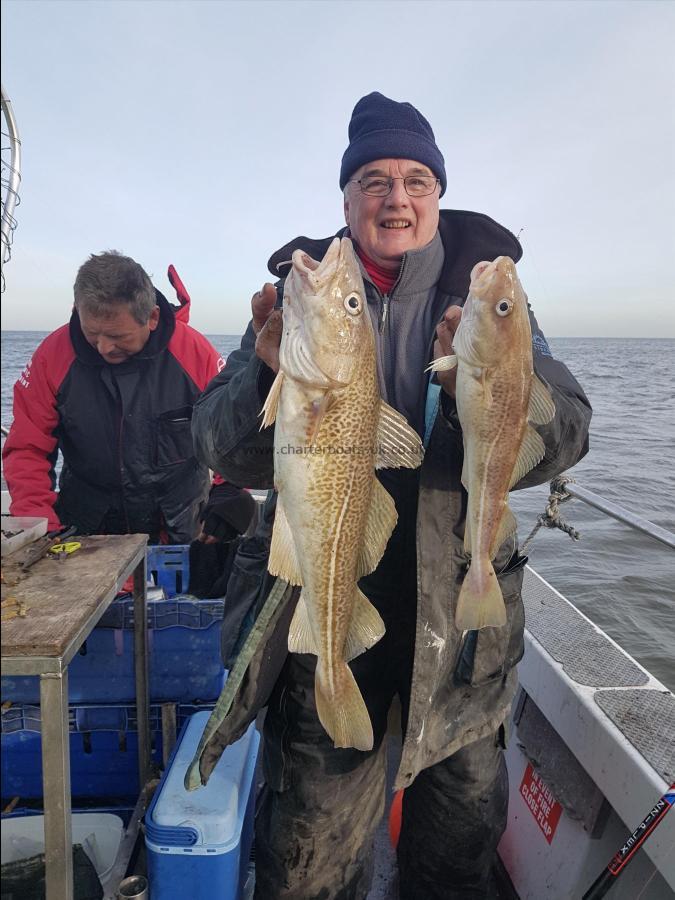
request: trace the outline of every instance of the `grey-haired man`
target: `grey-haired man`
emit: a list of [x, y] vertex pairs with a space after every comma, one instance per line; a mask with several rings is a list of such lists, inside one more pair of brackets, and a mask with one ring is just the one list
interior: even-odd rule
[[[189, 543], [198, 536], [211, 485], [208, 468], [195, 459], [190, 423], [194, 401], [225, 363], [207, 339], [188, 325], [190, 298], [172, 267], [168, 270], [181, 303], [175, 307], [155, 288], [140, 263], [115, 251], [93, 255], [79, 268], [74, 285], [74, 306], [69, 323], [52, 332], [39, 346], [14, 387], [13, 423], [2, 451], [4, 474], [12, 497], [11, 514], [48, 517], [50, 529], [73, 525], [79, 534], [148, 533], [151, 542]], [[57, 491], [55, 464], [59, 450], [64, 458]]]
[[[494, 897], [491, 871], [506, 822], [507, 778], [503, 755], [506, 721], [516, 686], [515, 666], [523, 651], [524, 612], [520, 594], [525, 558], [504, 545], [495, 563], [508, 610], [505, 626], [466, 636], [454, 627], [454, 609], [468, 562], [462, 541], [467, 497], [460, 480], [463, 450], [451, 376], [436, 384], [423, 372], [431, 357], [449, 352], [467, 292], [471, 268], [478, 262], [505, 254], [518, 261], [522, 248], [511, 233], [484, 214], [438, 209], [447, 183], [444, 161], [427, 120], [412, 106], [372, 92], [355, 104], [340, 175], [347, 228], [337, 232], [352, 238], [362, 266], [369, 311], [375, 326], [380, 392], [417, 430], [427, 449], [420, 470], [383, 470], [378, 476], [395, 501], [400, 518], [377, 570], [359, 583], [386, 623], [386, 636], [350, 664], [370, 714], [376, 741], [372, 752], [335, 748], [317, 720], [313, 693], [315, 658], [286, 652], [286, 635], [298, 592], [289, 590], [258, 646], [232, 711], [202, 757], [202, 774], [208, 774], [224, 745], [239, 735], [261, 707], [268, 706], [263, 735], [266, 791], [257, 819], [257, 900], [360, 900], [367, 895], [371, 881], [373, 836], [384, 809], [386, 715], [395, 696], [401, 702], [403, 746], [396, 786], [405, 788], [398, 854], [401, 897], [410, 900], [447, 900]], [[273, 428], [259, 431], [259, 412], [278, 366], [280, 311], [274, 309], [277, 291], [268, 284], [252, 299], [253, 317], [239, 349], [196, 404], [193, 431], [200, 458], [234, 484], [273, 488]], [[533, 316], [535, 370], [548, 386], [557, 407], [554, 421], [541, 428], [547, 455], [518, 487], [544, 482], [576, 463], [586, 452], [591, 410], [583, 391], [564, 365], [554, 360]], [[260, 606], [271, 586], [265, 569], [276, 499], [271, 491], [258, 532], [244, 552], [228, 591], [243, 609]], [[331, 239], [296, 238], [272, 256], [268, 269], [284, 281], [293, 249], [300, 248], [318, 260], [325, 254]]]

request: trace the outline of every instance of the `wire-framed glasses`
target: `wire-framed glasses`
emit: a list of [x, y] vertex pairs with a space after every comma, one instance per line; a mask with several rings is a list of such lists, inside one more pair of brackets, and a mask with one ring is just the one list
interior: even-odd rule
[[440, 180], [433, 175], [411, 175], [401, 178], [379, 175], [371, 175], [358, 179], [352, 179], [352, 183], [357, 183], [363, 193], [369, 196], [382, 197], [389, 195], [396, 180], [402, 180], [407, 194], [412, 197], [420, 197], [432, 194]]

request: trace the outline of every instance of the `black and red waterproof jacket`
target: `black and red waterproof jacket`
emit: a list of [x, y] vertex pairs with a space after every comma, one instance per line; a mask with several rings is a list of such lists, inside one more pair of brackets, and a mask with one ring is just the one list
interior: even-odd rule
[[[2, 452], [5, 478], [11, 495], [11, 515], [48, 517], [50, 528], [75, 524], [78, 533], [148, 533], [155, 541], [161, 533], [173, 543], [189, 543], [197, 533], [199, 512], [209, 490], [208, 469], [195, 458], [191, 434], [192, 407], [198, 396], [225, 363], [207, 339], [188, 325], [189, 303], [177, 288], [181, 305], [177, 310], [156, 290], [161, 320], [142, 351], [123, 363], [110, 366], [84, 338], [76, 310], [68, 323], [43, 340], [14, 386], [14, 420]], [[55, 465], [59, 448], [64, 458], [56, 493]]]

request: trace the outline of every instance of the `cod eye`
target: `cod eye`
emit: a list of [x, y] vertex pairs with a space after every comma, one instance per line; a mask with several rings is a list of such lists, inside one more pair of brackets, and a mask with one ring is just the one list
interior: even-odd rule
[[350, 293], [344, 300], [344, 307], [348, 314], [352, 315], [356, 315], [360, 313], [362, 309], [362, 302], [360, 296], [355, 293]]
[[505, 317], [509, 315], [512, 310], [513, 306], [513, 301], [505, 298], [501, 300], [496, 304], [495, 309], [496, 313], [501, 317]]

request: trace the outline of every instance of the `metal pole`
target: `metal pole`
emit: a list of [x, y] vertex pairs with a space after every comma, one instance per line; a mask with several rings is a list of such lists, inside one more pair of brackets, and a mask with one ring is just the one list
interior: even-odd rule
[[572, 496], [598, 509], [616, 519], [662, 542], [671, 548], [675, 550], [675, 534], [661, 527], [586, 489], [573, 482], [567, 482], [563, 489]]
[[147, 563], [146, 554], [145, 553], [133, 573], [134, 585], [134, 646], [138, 737], [140, 790], [142, 791], [150, 776], [150, 746], [148, 671], [148, 650], [146, 589], [147, 573]]
[[7, 182], [7, 191], [2, 210], [1, 234], [2, 244], [2, 266], [9, 259], [11, 242], [11, 233], [14, 223], [13, 215], [17, 200], [21, 176], [21, 145], [17, 126], [11, 102], [2, 85], [1, 92], [1, 106], [7, 126], [11, 152], [11, 159], [9, 167], [9, 176]]
[[74, 892], [70, 782], [69, 727], [68, 716], [68, 674], [66, 668], [61, 675], [45, 674], [40, 677], [40, 691], [45, 848], [46, 900], [72, 900]]

